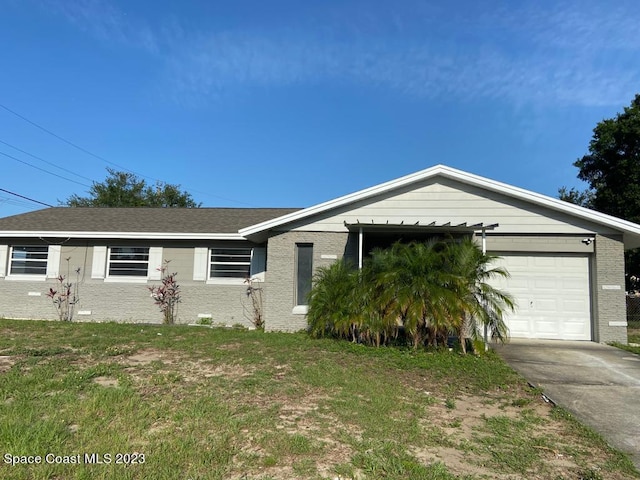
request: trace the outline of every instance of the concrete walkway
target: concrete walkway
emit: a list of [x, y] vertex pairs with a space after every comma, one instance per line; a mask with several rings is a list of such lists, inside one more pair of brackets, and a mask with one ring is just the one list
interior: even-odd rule
[[640, 470], [640, 356], [610, 346], [587, 342], [579, 342], [512, 339], [507, 345], [496, 345], [495, 350], [508, 364], [522, 375], [532, 384], [541, 388], [547, 397], [557, 404], [566, 408], [585, 424], [597, 431], [614, 447], [629, 454], [636, 467]]

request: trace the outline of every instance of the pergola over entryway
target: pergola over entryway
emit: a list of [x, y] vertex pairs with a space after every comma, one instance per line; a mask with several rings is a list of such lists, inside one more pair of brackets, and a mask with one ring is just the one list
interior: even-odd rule
[[467, 222], [457, 224], [449, 222], [439, 224], [435, 221], [429, 223], [421, 224], [419, 221], [414, 223], [406, 223], [403, 221], [399, 223], [376, 223], [373, 219], [370, 223], [360, 222], [358, 218], [355, 223], [349, 223], [345, 221], [344, 224], [350, 232], [358, 234], [358, 268], [362, 269], [364, 257], [364, 239], [365, 233], [372, 233], [378, 235], [402, 236], [412, 238], [424, 238], [430, 235], [438, 236], [447, 235], [455, 236], [470, 235], [480, 232], [482, 236], [482, 251], [486, 254], [486, 230], [493, 230], [500, 225], [497, 223], [486, 223], [482, 222], [470, 224]]

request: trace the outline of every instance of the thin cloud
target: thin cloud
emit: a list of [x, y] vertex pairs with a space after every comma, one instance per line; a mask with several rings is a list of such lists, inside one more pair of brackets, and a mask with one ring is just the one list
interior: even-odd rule
[[151, 28], [137, 20], [129, 19], [127, 13], [105, 0], [44, 0], [43, 4], [48, 10], [63, 16], [66, 20], [85, 33], [105, 43], [114, 43], [140, 49], [150, 53], [158, 53], [159, 49], [157, 36]]
[[446, 7], [404, 3], [390, 7], [372, 7], [367, 3], [353, 2], [315, 12], [314, 18], [302, 19], [295, 28], [265, 25], [260, 30], [232, 24], [227, 31], [207, 31], [185, 28], [179, 19], [174, 18], [152, 27], [126, 14], [105, 0], [47, 2], [78, 28], [99, 39], [141, 49], [155, 55], [164, 66], [165, 77], [158, 80], [170, 97], [184, 103], [204, 103], [259, 88], [277, 89], [292, 86], [338, 85], [387, 90], [418, 98], [447, 98], [457, 102], [478, 99], [499, 100], [519, 105], [527, 104], [591, 106], [618, 105], [629, 100], [640, 83], [640, 65], [636, 60], [640, 37], [636, 34], [640, 16], [633, 2], [621, 0], [612, 7], [599, 2], [584, 0], [552, 2], [540, 7], [540, 2], [494, 3], [493, 8], [455, 0]]

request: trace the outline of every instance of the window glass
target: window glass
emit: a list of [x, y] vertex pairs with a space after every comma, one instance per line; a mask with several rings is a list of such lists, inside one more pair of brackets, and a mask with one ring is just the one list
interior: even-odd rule
[[209, 274], [210, 278], [248, 278], [250, 273], [251, 253], [251, 248], [213, 248], [210, 252], [210, 263]]
[[308, 305], [308, 296], [312, 285], [313, 263], [313, 244], [296, 244], [296, 305]]
[[109, 257], [109, 276], [129, 276], [146, 277], [148, 273], [149, 253], [149, 247], [111, 247]]
[[48, 250], [48, 246], [13, 246], [11, 250], [11, 257], [10, 274], [45, 275], [47, 270]]

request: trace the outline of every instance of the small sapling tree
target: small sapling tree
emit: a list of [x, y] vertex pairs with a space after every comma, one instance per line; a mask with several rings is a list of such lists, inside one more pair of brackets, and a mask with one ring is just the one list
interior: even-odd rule
[[155, 285], [148, 288], [155, 303], [159, 308], [163, 315], [163, 320], [164, 324], [173, 324], [177, 318], [178, 305], [181, 301], [181, 294], [179, 286], [176, 279], [177, 273], [169, 273], [168, 266], [170, 261], [164, 260], [162, 265], [159, 269], [162, 275], [161, 285]]
[[73, 318], [75, 306], [80, 300], [78, 291], [80, 268], [75, 268], [76, 280], [74, 284], [69, 281], [70, 271], [69, 263], [70, 257], [66, 258], [67, 266], [67, 276], [59, 275], [56, 279], [56, 286], [50, 288], [46, 294], [52, 301], [58, 315], [60, 321], [71, 321]]
[[264, 328], [262, 288], [259, 286], [260, 282], [254, 278], [247, 278], [244, 283], [248, 284], [247, 285], [246, 295], [251, 303], [250, 307], [250, 311], [248, 315], [255, 328], [260, 330]]

